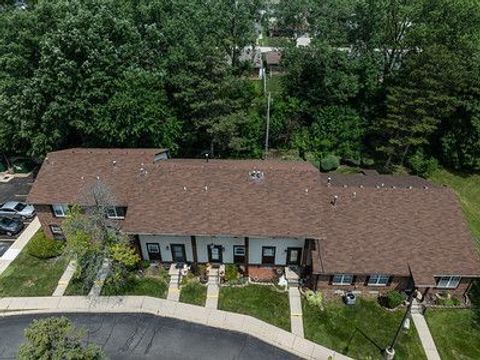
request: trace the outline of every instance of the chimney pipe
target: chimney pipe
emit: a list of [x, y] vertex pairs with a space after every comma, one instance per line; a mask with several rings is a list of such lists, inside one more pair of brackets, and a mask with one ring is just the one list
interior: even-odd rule
[[208, 164], [209, 158], [209, 154], [207, 153], [205, 155], [206, 161]]
[[338, 199], [338, 195], [334, 195], [332, 202], [331, 200], [331, 205], [335, 207], [337, 203]]

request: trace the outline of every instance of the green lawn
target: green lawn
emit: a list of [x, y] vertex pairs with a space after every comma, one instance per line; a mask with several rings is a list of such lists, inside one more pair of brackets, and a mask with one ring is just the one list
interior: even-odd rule
[[428, 310], [425, 315], [431, 332], [442, 360], [473, 360], [480, 359], [480, 323], [475, 318], [475, 313], [471, 310], [451, 310]]
[[442, 169], [437, 171], [431, 176], [430, 180], [437, 184], [447, 185], [455, 191], [459, 198], [463, 210], [472, 232], [480, 247], [480, 174], [469, 174], [457, 173]]
[[108, 295], [106, 296], [117, 295], [128, 295], [149, 296], [161, 298], [166, 298], [167, 294], [168, 286], [168, 279], [163, 277], [159, 278], [155, 277], [140, 277], [135, 275], [131, 275], [127, 280], [123, 287], [119, 289], [116, 289], [111, 286], [107, 280], [102, 290], [102, 295]]
[[65, 269], [67, 264], [66, 258], [62, 256], [46, 259], [39, 259], [28, 254], [26, 246], [17, 257], [8, 267], [0, 277], [0, 297], [13, 296], [51, 296], [57, 285], [59, 280]]
[[185, 303], [196, 305], [205, 306], [207, 293], [207, 287], [199, 282], [198, 281], [190, 280], [189, 282], [181, 287], [180, 296], [179, 301]]
[[[359, 303], [353, 306], [347, 306], [337, 301], [326, 302], [324, 311], [303, 301], [303, 313], [305, 336], [308, 339], [356, 359], [381, 359], [381, 350], [386, 348], [389, 344], [403, 318], [404, 311], [389, 312], [372, 300], [359, 299]], [[397, 354], [396, 359], [422, 359], [426, 358], [412, 321], [409, 332], [402, 332], [395, 348]]]
[[90, 289], [85, 287], [84, 283], [82, 279], [72, 279], [69, 284], [65, 292], [65, 295], [69, 296], [76, 295], [88, 295]]
[[248, 285], [244, 287], [221, 287], [219, 297], [218, 309], [249, 315], [289, 331], [290, 329], [290, 318], [288, 294], [277, 290], [274, 286], [256, 285]]

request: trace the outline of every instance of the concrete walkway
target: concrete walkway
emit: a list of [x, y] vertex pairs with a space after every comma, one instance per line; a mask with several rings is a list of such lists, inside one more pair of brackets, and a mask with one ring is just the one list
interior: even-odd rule
[[303, 315], [301, 299], [301, 295], [297, 286], [291, 286], [288, 291], [289, 297], [290, 310], [291, 326], [291, 332], [299, 337], [304, 338]]
[[352, 360], [350, 358], [284, 330], [249, 316], [213, 309], [156, 298], [140, 296], [106, 297], [65, 296], [61, 297], [34, 297], [0, 298], [0, 316], [6, 316], [30, 313], [83, 313], [87, 312], [94, 313], [146, 313], [173, 318], [209, 326], [248, 334], [272, 345], [306, 359], [331, 360]]
[[438, 352], [432, 336], [430, 332], [427, 324], [425, 319], [423, 315], [419, 313], [412, 313], [412, 319], [414, 323], [419, 337], [428, 360], [439, 360], [441, 359]]
[[207, 294], [206, 305], [205, 303], [206, 308], [213, 309], [217, 309], [218, 305], [219, 289], [219, 268], [210, 268], [208, 275]]
[[76, 262], [75, 260], [71, 260], [67, 266], [67, 267], [63, 274], [58, 282], [57, 286], [52, 296], [63, 296], [70, 281], [75, 273], [76, 269]]
[[97, 277], [91, 289], [90, 288], [89, 296], [100, 296], [104, 283], [110, 272], [111, 266], [110, 260], [105, 258], [97, 275]]
[[167, 296], [167, 300], [178, 302], [179, 301], [180, 291], [180, 270], [181, 269], [177, 268], [177, 264], [173, 263], [170, 267], [169, 271], [170, 281]]
[[0, 259], [0, 273], [1, 275], [10, 264], [18, 255], [23, 249], [36, 232], [40, 229], [40, 223], [38, 217], [35, 217], [31, 223], [27, 227], [20, 235], [17, 239], [3, 255]]

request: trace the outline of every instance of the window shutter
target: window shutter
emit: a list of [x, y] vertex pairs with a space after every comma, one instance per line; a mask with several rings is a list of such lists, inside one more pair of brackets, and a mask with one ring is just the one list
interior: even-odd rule
[[370, 280], [370, 276], [368, 274], [365, 278], [364, 286], [368, 286], [369, 280]]
[[333, 281], [334, 275], [331, 275], [329, 278], [329, 283], [327, 284], [332, 285], [333, 283]]
[[386, 286], [390, 286], [392, 282], [394, 277], [393, 276], [389, 276], [389, 278], [387, 282]]
[[355, 275], [353, 275], [352, 278], [352, 284], [350, 285], [355, 285], [357, 280], [357, 276]]

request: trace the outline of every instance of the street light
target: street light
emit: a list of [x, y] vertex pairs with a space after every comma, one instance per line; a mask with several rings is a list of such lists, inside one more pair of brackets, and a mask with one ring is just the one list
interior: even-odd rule
[[395, 350], [394, 348], [396, 344], [401, 331], [407, 318], [411, 311], [411, 309], [413, 302], [413, 295], [415, 292], [415, 290], [412, 290], [411, 294], [409, 296], [409, 303], [406, 310], [401, 322], [389, 346], [384, 351], [384, 356], [385, 360], [393, 360], [395, 356]]

